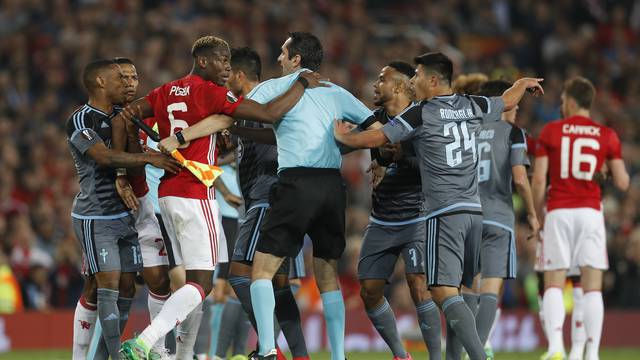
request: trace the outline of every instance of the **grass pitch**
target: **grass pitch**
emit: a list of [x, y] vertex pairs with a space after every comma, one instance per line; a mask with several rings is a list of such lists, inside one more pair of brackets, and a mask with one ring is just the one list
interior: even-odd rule
[[[0, 354], [0, 360], [66, 360], [71, 359], [71, 350], [47, 350], [43, 351], [31, 350], [23, 350]], [[606, 349], [602, 350], [600, 360], [635, 360], [640, 359], [640, 346], [639, 348], [619, 349]], [[389, 353], [373, 352], [353, 352], [347, 354], [349, 360], [391, 360], [393, 356]], [[543, 351], [520, 353], [496, 353], [496, 360], [538, 360]], [[325, 352], [311, 354], [312, 360], [330, 360], [330, 354]], [[413, 358], [423, 360], [429, 359], [427, 353], [422, 352], [412, 353]]]

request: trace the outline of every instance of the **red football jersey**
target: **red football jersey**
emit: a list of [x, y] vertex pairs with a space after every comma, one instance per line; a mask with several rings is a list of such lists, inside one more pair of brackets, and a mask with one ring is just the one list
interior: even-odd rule
[[588, 118], [580, 116], [574, 116], [569, 118], [551, 122], [544, 127], [537, 142], [536, 151], [536, 157], [548, 156], [549, 162], [549, 174], [550, 184], [547, 195], [547, 211], [562, 208], [572, 208], [589, 207], [599, 210], [601, 206], [601, 192], [600, 187], [593, 179], [594, 173], [601, 169], [605, 160], [617, 159], [621, 158], [621, 145], [617, 134], [610, 128], [597, 123]]
[[[209, 115], [216, 114], [231, 115], [243, 99], [236, 99], [228, 89], [217, 85], [210, 81], [206, 81], [197, 75], [189, 75], [183, 78], [167, 83], [151, 91], [146, 97], [154, 111], [154, 116], [157, 120], [160, 137], [165, 138], [189, 126], [193, 125]], [[215, 192], [214, 188], [208, 188], [185, 168], [176, 175], [165, 173], [161, 180], [159, 187], [159, 197], [172, 196], [201, 199], [215, 199]], [[215, 134], [194, 140], [180, 147], [179, 150], [186, 159], [212, 165], [217, 163], [217, 154]]]
[[[128, 177], [129, 182], [136, 197], [140, 198], [144, 196], [149, 192], [149, 188], [146, 179], [146, 173], [143, 168], [142, 174], [137, 176], [129, 174]], [[140, 130], [139, 129], [138, 133], [141, 145], [145, 145], [147, 140], [148, 136], [144, 131]], [[152, 128], [156, 122], [154, 118], [146, 118], [143, 122]]]

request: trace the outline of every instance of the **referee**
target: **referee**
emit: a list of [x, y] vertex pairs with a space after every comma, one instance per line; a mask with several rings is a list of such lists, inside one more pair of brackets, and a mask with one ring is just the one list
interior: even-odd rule
[[[275, 358], [276, 354], [273, 329], [274, 299], [272, 280], [284, 258], [296, 256], [302, 247], [305, 233], [312, 239], [316, 282], [321, 294], [333, 360], [344, 360], [344, 304], [338, 281], [337, 262], [345, 247], [345, 217], [346, 195], [345, 186], [340, 174], [341, 160], [340, 151], [333, 136], [333, 119], [342, 119], [359, 125], [372, 116], [372, 112], [351, 94], [339, 86], [329, 83], [324, 87], [308, 89], [298, 103], [278, 122], [274, 124], [278, 154], [278, 180], [271, 190], [269, 201], [271, 208], [261, 229], [262, 240], [257, 245], [252, 271], [251, 298], [258, 327], [259, 343], [259, 358]], [[284, 76], [261, 83], [249, 93], [247, 97], [261, 103], [267, 102], [281, 94], [297, 80], [300, 72], [319, 69], [324, 54], [319, 39], [310, 33], [292, 32], [281, 48], [282, 52], [278, 58]]]

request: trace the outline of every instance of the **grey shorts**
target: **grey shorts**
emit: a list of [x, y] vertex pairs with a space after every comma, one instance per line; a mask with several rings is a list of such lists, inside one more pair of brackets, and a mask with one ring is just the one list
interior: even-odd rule
[[371, 221], [366, 229], [358, 263], [358, 276], [359, 280], [372, 279], [387, 279], [392, 275], [399, 255], [402, 254], [406, 273], [425, 273], [425, 250], [426, 228], [424, 220], [412, 224], [393, 226], [377, 224]]
[[[240, 262], [247, 264], [252, 264], [258, 242], [263, 240], [260, 230], [265, 217], [269, 210], [269, 204], [264, 203], [258, 205], [252, 206], [238, 222], [237, 237], [233, 249], [231, 261]], [[288, 258], [284, 260], [282, 265], [278, 271], [279, 274], [289, 274], [289, 278], [302, 278], [306, 276], [303, 252], [302, 249], [296, 258]]]
[[74, 232], [82, 247], [86, 268], [86, 274], [91, 275], [100, 272], [112, 271], [131, 272], [141, 271], [143, 266], [142, 256], [135, 227], [135, 219], [131, 216], [126, 216], [118, 219], [101, 220], [72, 218]]
[[480, 246], [482, 235], [482, 213], [468, 212], [444, 214], [427, 220], [427, 233], [426, 256], [428, 286], [447, 286], [458, 287], [462, 285], [471, 288], [473, 279], [478, 272]]
[[495, 278], [512, 279], [516, 277], [517, 266], [515, 240], [514, 233], [504, 225], [483, 222], [482, 238], [480, 254], [480, 271], [483, 278]]

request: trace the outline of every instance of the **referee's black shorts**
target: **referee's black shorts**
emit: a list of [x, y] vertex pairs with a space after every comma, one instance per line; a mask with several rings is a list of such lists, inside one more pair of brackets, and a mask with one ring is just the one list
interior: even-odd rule
[[280, 171], [278, 182], [271, 188], [269, 201], [271, 207], [261, 228], [262, 239], [256, 246], [257, 251], [274, 255], [280, 257], [295, 257], [302, 248], [305, 234], [309, 235], [313, 244], [313, 257], [325, 259], [339, 259], [345, 249], [345, 222], [346, 190], [339, 169], [307, 168], [291, 168]]

